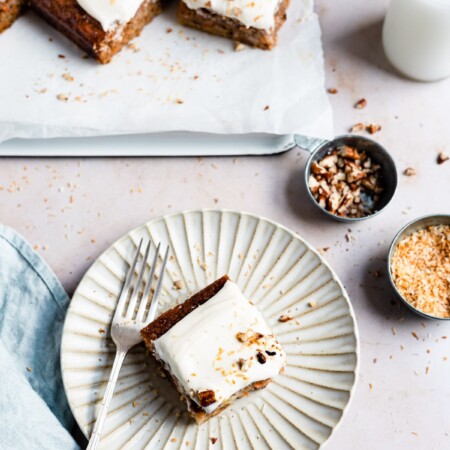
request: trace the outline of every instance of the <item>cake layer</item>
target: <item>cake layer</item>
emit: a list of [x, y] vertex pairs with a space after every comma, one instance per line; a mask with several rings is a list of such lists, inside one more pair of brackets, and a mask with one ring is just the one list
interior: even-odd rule
[[153, 351], [153, 342], [165, 333], [187, 315], [207, 301], [223, 288], [224, 284], [230, 279], [226, 274], [195, 294], [187, 300], [162, 314], [141, 331], [141, 334], [145, 343], [150, 350]]
[[280, 5], [280, 0], [191, 0], [182, 0], [190, 10], [205, 9], [222, 16], [237, 20], [248, 28], [252, 27], [269, 31], [275, 27], [275, 17]]
[[70, 39], [82, 49], [102, 63], [108, 63], [112, 57], [134, 38], [139, 35], [145, 25], [161, 12], [160, 0], [144, 0], [133, 18], [127, 24], [119, 24], [113, 29], [105, 31], [99, 21], [90, 15], [78, 4], [77, 0], [30, 0], [31, 7], [48, 22]]
[[136, 14], [143, 1], [144, 0], [77, 0], [78, 4], [91, 16], [95, 18], [102, 26], [105, 31], [111, 30], [120, 24], [127, 24]]
[[289, 4], [289, 0], [282, 0], [274, 16], [274, 25], [268, 30], [257, 28], [253, 26], [249, 27], [243, 24], [240, 20], [222, 15], [206, 8], [190, 9], [183, 0], [179, 2], [178, 17], [181, 24], [212, 34], [231, 39], [241, 43], [266, 50], [270, 50], [277, 45], [277, 32], [286, 20], [286, 10]]
[[285, 354], [256, 306], [246, 299], [234, 283], [227, 281], [222, 288], [211, 298], [188, 314], [153, 342], [155, 356], [159, 359], [184, 392], [209, 415], [236, 395], [255, 383], [269, 380], [281, 371], [285, 363]]
[[11, 26], [20, 15], [24, 8], [25, 4], [25, 0], [0, 0], [0, 33]]

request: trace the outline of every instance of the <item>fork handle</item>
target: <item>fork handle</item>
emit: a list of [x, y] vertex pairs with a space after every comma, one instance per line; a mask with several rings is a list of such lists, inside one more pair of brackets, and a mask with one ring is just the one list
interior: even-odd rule
[[117, 348], [116, 354], [109, 379], [101, 406], [100, 411], [95, 423], [94, 429], [91, 435], [87, 450], [95, 450], [99, 445], [104, 424], [112, 398], [120, 370], [128, 350], [129, 349], [121, 349]]

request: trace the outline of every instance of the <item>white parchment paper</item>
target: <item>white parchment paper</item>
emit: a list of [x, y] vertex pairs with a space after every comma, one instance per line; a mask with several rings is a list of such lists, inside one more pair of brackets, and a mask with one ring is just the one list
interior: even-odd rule
[[313, 12], [312, 0], [292, 0], [288, 13], [288, 20], [279, 33], [279, 46], [271, 52], [247, 48], [236, 53], [230, 41], [185, 28], [176, 23], [175, 4], [153, 21], [134, 42], [132, 46], [119, 53], [109, 65], [102, 66], [91, 59], [82, 58], [84, 53], [30, 11], [0, 37], [0, 142], [16, 137], [33, 138], [88, 136], [176, 131], [189, 131], [228, 134], [255, 133], [287, 134], [294, 133], [329, 136], [331, 128], [330, 106], [324, 88], [323, 60], [318, 19]]

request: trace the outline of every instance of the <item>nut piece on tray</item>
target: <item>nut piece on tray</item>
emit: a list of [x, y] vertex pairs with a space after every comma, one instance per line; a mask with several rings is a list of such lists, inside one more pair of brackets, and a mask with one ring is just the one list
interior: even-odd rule
[[224, 276], [208, 286], [181, 304], [163, 314], [140, 332], [147, 347], [156, 359], [161, 363], [164, 373], [171, 381], [186, 403], [190, 415], [200, 424], [219, 413], [230, 405], [234, 400], [247, 395], [250, 391], [263, 388], [284, 369], [286, 355], [255, 305], [245, 298], [237, 286]]
[[159, 0], [37, 0], [30, 0], [31, 6], [38, 14], [81, 48], [94, 57], [101, 63], [108, 63], [114, 55], [133, 39], [140, 34], [145, 25], [161, 12], [161, 4]]
[[11, 26], [20, 15], [24, 8], [25, 4], [25, 0], [0, 0], [0, 33]]
[[269, 50], [277, 45], [277, 32], [286, 20], [286, 11], [290, 0], [236, 0], [232, 2], [228, 0], [180, 0], [178, 12], [178, 17], [181, 24], [203, 31], [230, 39], [254, 47]]

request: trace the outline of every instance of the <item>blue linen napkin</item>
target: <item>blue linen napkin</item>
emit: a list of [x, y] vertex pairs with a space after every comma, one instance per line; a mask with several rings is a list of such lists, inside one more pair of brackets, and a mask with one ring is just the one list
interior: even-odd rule
[[53, 450], [78, 449], [78, 446], [68, 431], [73, 427], [73, 420], [63, 388], [60, 366], [60, 343], [63, 323], [69, 299], [63, 288], [52, 271], [21, 236], [7, 227], [0, 225], [0, 449], [11, 450]]

